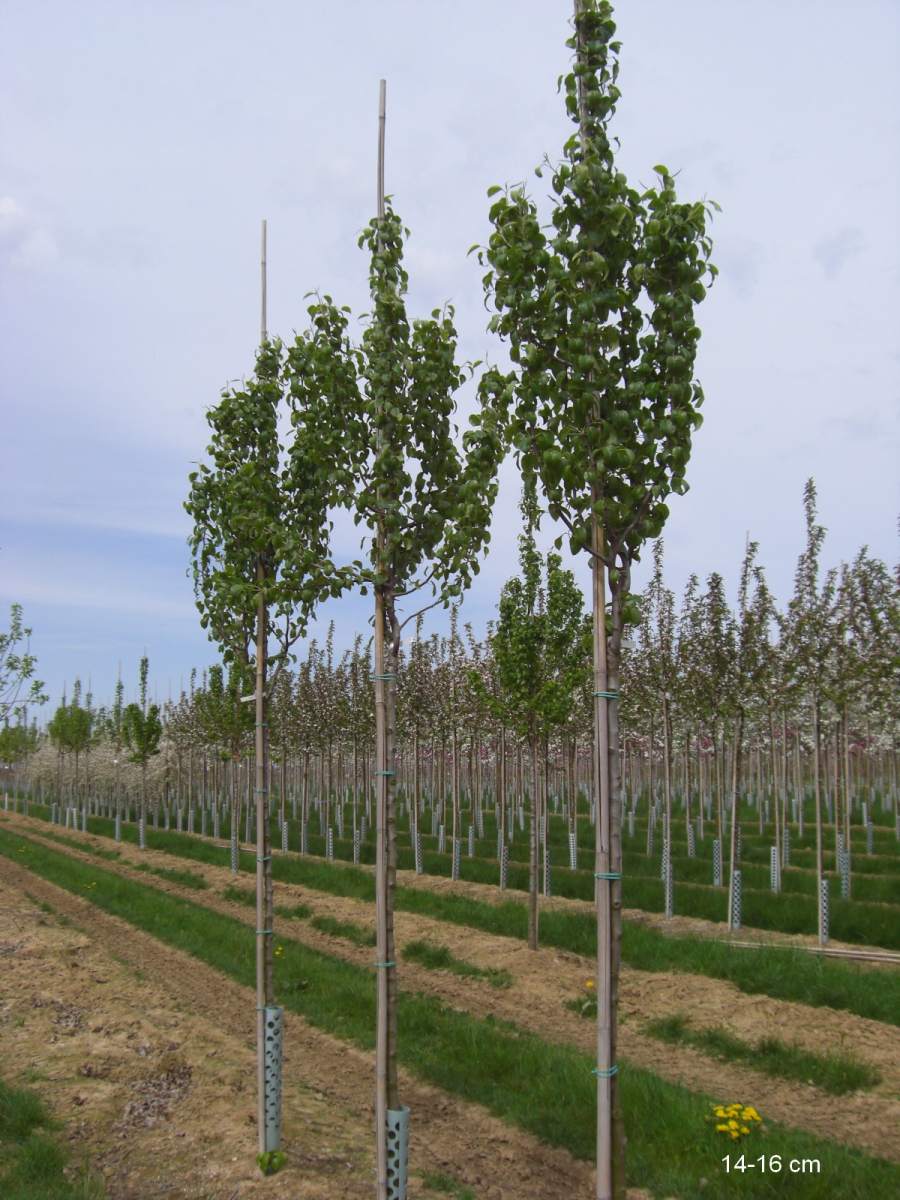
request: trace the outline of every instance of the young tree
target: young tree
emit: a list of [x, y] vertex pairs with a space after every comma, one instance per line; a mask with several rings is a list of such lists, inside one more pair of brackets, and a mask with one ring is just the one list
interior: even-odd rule
[[44, 704], [48, 698], [43, 689], [43, 683], [33, 677], [38, 660], [30, 653], [29, 645], [32, 629], [24, 626], [22, 605], [15, 603], [11, 605], [9, 631], [0, 633], [0, 722], [6, 722], [10, 716], [19, 716], [28, 704]]
[[90, 708], [81, 705], [81, 683], [77, 678], [73, 687], [72, 699], [67, 705], [65, 698], [48, 725], [48, 732], [52, 741], [63, 755], [71, 753], [74, 757], [75, 770], [73, 787], [75, 799], [78, 794], [80, 756], [88, 750], [91, 741], [93, 725], [93, 718]]
[[[288, 355], [289, 387], [297, 409], [293, 421], [318, 439], [317, 457], [329, 467], [329, 502], [351, 509], [356, 523], [364, 523], [371, 533], [370, 561], [349, 567], [364, 594], [370, 586], [374, 593], [374, 669], [376, 732], [376, 913], [378, 973], [376, 1048], [376, 1136], [378, 1196], [387, 1197], [387, 1112], [400, 1113], [396, 1060], [397, 977], [393, 937], [393, 895], [396, 867], [394, 808], [396, 688], [402, 627], [415, 613], [401, 620], [397, 604], [431, 583], [434, 604], [449, 602], [467, 587], [487, 538], [501, 443], [492, 414], [475, 413], [459, 451], [451, 416], [465, 372], [456, 362], [456, 338], [451, 307], [410, 323], [406, 311], [407, 274], [402, 265], [404, 226], [384, 196], [384, 87], [381, 83], [377, 217], [366, 227], [359, 241], [370, 253], [369, 279], [372, 307], [359, 347], [347, 335], [348, 312], [325, 295], [310, 306], [311, 329], [296, 340]], [[294, 461], [292, 478], [302, 480], [302, 465]]]
[[498, 620], [490, 640], [498, 683], [497, 694], [488, 690], [479, 672], [471, 671], [472, 684], [481, 691], [482, 698], [493, 714], [527, 741], [531, 759], [531, 794], [529, 840], [529, 900], [528, 948], [538, 949], [538, 831], [541, 815], [547, 823], [547, 804], [541, 802], [537, 751], [542, 738], [565, 725], [575, 711], [579, 686], [589, 667], [591, 628], [583, 606], [583, 596], [571, 572], [562, 569], [560, 555], [548, 554], [543, 564], [533, 536], [538, 513], [533, 492], [527, 489], [521, 505], [526, 529], [520, 537], [520, 574], [506, 582], [501, 593]]
[[[589, 552], [593, 577], [596, 781], [597, 790], [598, 1048], [598, 1200], [624, 1196], [624, 1130], [615, 1076], [616, 1003], [621, 931], [621, 818], [618, 721], [619, 659], [631, 570], [645, 540], [658, 536], [668, 515], [667, 497], [686, 491], [685, 472], [703, 393], [692, 377], [699, 334], [693, 311], [705, 294], [702, 279], [710, 272], [706, 204], [678, 202], [674, 178], [664, 166], [656, 167], [659, 185], [639, 194], [616, 166], [608, 125], [619, 97], [617, 52], [611, 5], [604, 0], [575, 0], [574, 68], [565, 78], [567, 110], [577, 127], [551, 177], [555, 200], [549, 234], [523, 187], [501, 190], [489, 213], [494, 229], [480, 260], [489, 266], [484, 283], [496, 309], [490, 325], [509, 341], [513, 373], [490, 372], [483, 384], [498, 410], [508, 415], [510, 434], [526, 477], [540, 476], [549, 515], [567, 526], [572, 551]], [[605, 619], [607, 582], [611, 592], [611, 632], [607, 641]]]
[[[784, 625], [785, 636], [790, 649], [794, 677], [810, 708], [812, 729], [813, 785], [816, 828], [816, 866], [818, 909], [818, 932], [820, 945], [826, 940], [821, 899], [824, 876], [824, 859], [821, 761], [821, 721], [823, 697], [827, 695], [829, 659], [832, 649], [831, 615], [836, 585], [836, 571], [829, 572], [823, 583], [819, 582], [819, 560], [826, 529], [817, 522], [816, 490], [814, 480], [809, 478], [804, 489], [804, 509], [806, 532], [806, 546], [799, 558], [795, 576], [794, 594], [789, 603]], [[804, 799], [802, 795], [798, 798], [801, 805]]]
[[158, 753], [163, 732], [159, 706], [154, 703], [148, 705], [147, 689], [148, 669], [148, 659], [145, 655], [140, 661], [139, 674], [139, 691], [140, 703], [133, 702], [125, 708], [122, 718], [122, 733], [123, 741], [130, 751], [129, 761], [141, 765], [141, 792], [139, 822], [139, 848], [143, 850], [146, 846], [147, 767], [150, 759]]
[[[274, 1004], [272, 935], [273, 907], [267, 795], [268, 773], [268, 705], [271, 686], [270, 665], [280, 671], [321, 597], [340, 593], [341, 584], [329, 570], [327, 516], [323, 476], [328, 462], [308, 455], [301, 429], [296, 432], [290, 450], [297, 471], [288, 487], [278, 430], [282, 396], [282, 343], [269, 340], [266, 325], [266, 228], [263, 222], [261, 341], [254, 376], [242, 387], [225, 389], [218, 404], [206, 414], [213, 434], [208, 450], [213, 465], [202, 464], [190, 477], [191, 491], [185, 507], [195, 523], [190, 545], [193, 551], [195, 592], [202, 625], [221, 649], [224, 660], [242, 671], [254, 670], [257, 861], [257, 991], [258, 1143], [260, 1168], [267, 1173], [274, 1168], [280, 1140], [279, 1120], [266, 1117], [265, 1021]], [[272, 1096], [272, 1112], [280, 1112], [280, 1096]], [[269, 642], [275, 641], [278, 650], [272, 655]]]

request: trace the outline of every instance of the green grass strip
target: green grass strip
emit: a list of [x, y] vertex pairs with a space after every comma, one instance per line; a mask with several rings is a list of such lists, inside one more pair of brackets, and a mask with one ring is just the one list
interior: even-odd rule
[[376, 932], [352, 921], [344, 921], [325, 915], [311, 917], [310, 922], [311, 926], [323, 933], [342, 939], [347, 940], [360, 947], [374, 946], [376, 942]]
[[[900, 1025], [900, 971], [876, 971], [861, 964], [832, 960], [785, 946], [748, 951], [711, 938], [671, 936], [636, 922], [623, 921], [622, 961], [635, 969], [689, 973], [726, 980], [744, 992], [842, 1010], [893, 1025]], [[527, 939], [527, 909], [523, 900], [507, 900], [498, 905], [468, 897], [400, 886], [395, 893], [395, 908], [501, 936]], [[293, 854], [273, 858], [273, 878], [321, 892], [375, 903], [373, 874], [343, 862], [330, 864]], [[591, 958], [596, 956], [596, 923], [592, 912], [542, 911], [540, 918], [540, 942]], [[147, 830], [148, 847], [186, 859], [221, 867], [227, 864], [229, 849], [190, 835]], [[91, 817], [88, 827], [99, 836], [112, 836], [113, 821]], [[239, 858], [240, 871], [251, 874], [256, 872], [255, 853], [242, 851]], [[136, 828], [123, 825], [123, 840], [136, 841]]]
[[138, 864], [136, 869], [156, 876], [176, 884], [196, 890], [204, 890], [209, 886], [204, 877], [192, 871], [167, 868], [154, 867], [146, 864]]
[[[436, 998], [400, 992], [398, 1061], [427, 1082], [485, 1107], [503, 1119], [587, 1161], [595, 1156], [596, 1092], [591, 1058], [571, 1046], [549, 1044], [516, 1026], [490, 1018], [480, 1020], [442, 1005]], [[779, 1197], [784, 1193], [776, 1176], [759, 1177], [750, 1190], [744, 1178], [725, 1173], [720, 1160], [725, 1151], [706, 1121], [711, 1099], [663, 1080], [649, 1072], [623, 1064], [620, 1079], [628, 1132], [627, 1171], [630, 1183], [664, 1195], [676, 1194], [684, 1200], [701, 1196], [700, 1179], [715, 1180], [715, 1197]], [[254, 929], [200, 905], [104, 871], [93, 871], [80, 861], [0, 829], [0, 853], [71, 892], [84, 895], [88, 882], [98, 885], [86, 893], [98, 908], [120, 917], [163, 942], [183, 950], [248, 987], [254, 986]], [[279, 957], [276, 990], [286, 1006], [326, 1032], [371, 1051], [374, 1045], [375, 973], [279, 937], [284, 953]], [[799, 1131], [769, 1124], [764, 1144], [767, 1152], [821, 1161], [820, 1177], [793, 1176], [790, 1195], [801, 1200], [820, 1200], [839, 1181], [843, 1200], [867, 1200], [900, 1192], [900, 1167]]]
[[512, 983], [512, 977], [507, 970], [494, 968], [482, 968], [455, 957], [448, 947], [421, 940], [409, 942], [400, 953], [405, 960], [412, 961], [432, 970], [445, 970], [460, 976], [483, 979], [496, 988], [509, 988]]
[[105, 1193], [99, 1179], [83, 1172], [75, 1179], [68, 1178], [64, 1172], [70, 1156], [53, 1135], [59, 1128], [58, 1123], [52, 1120], [43, 1102], [37, 1094], [27, 1089], [10, 1086], [0, 1078], [0, 1195], [6, 1200], [100, 1200]]
[[876, 1069], [847, 1054], [839, 1053], [816, 1054], [773, 1037], [764, 1037], [753, 1043], [742, 1040], [720, 1027], [692, 1029], [685, 1014], [675, 1014], [646, 1023], [644, 1030], [658, 1039], [671, 1044], [689, 1045], [722, 1060], [739, 1062], [771, 1076], [812, 1084], [833, 1095], [841, 1095], [876, 1086], [883, 1078]]

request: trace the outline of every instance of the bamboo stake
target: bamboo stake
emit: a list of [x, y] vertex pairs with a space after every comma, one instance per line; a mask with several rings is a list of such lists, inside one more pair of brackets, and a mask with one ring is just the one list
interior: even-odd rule
[[[385, 622], [384, 599], [381, 588], [375, 587], [374, 653], [375, 669], [376, 769], [376, 943], [379, 966], [376, 970], [377, 988], [376, 1034], [376, 1149], [377, 1200], [387, 1200], [387, 1144], [388, 1000], [387, 956], [388, 952], [387, 921], [387, 817], [388, 765], [386, 752], [385, 641]], [[377, 189], [377, 212], [379, 223], [384, 217], [384, 157], [386, 106], [386, 82], [380, 80], [379, 91]], [[377, 535], [377, 546], [379, 573], [383, 566], [385, 543], [383, 524], [379, 521]]]
[[[273, 910], [272, 881], [267, 803], [267, 789], [268, 743], [266, 681], [267, 653], [267, 611], [264, 591], [265, 569], [261, 558], [257, 558], [256, 571], [259, 594], [257, 608], [255, 706], [256, 725], [255, 734], [256, 872], [256, 916], [257, 926], [256, 949], [257, 1064], [258, 1101], [257, 1105], [258, 1149], [260, 1154], [278, 1147], [266, 1145], [265, 1088], [265, 1007], [273, 1003], [273, 951], [271, 933], [264, 932], [272, 929]], [[267, 224], [263, 219], [261, 230], [261, 346], [267, 342], [266, 315], [266, 244]]]

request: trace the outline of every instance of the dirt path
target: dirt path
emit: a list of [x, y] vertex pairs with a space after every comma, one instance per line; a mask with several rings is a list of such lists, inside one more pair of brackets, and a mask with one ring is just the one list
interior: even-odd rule
[[[76, 1054], [62, 1067], [61, 1076], [73, 1074], [72, 1063], [111, 1055], [103, 1034], [107, 1022], [134, 1034], [156, 1054], [173, 1038], [191, 1066], [202, 1061], [212, 1038], [218, 1066], [208, 1088], [180, 1102], [178, 1122], [152, 1130], [146, 1161], [133, 1158], [127, 1143], [108, 1151], [112, 1200], [153, 1200], [161, 1196], [198, 1200], [236, 1200], [263, 1194], [301, 1200], [370, 1197], [374, 1187], [368, 1131], [374, 1117], [372, 1057], [313, 1028], [294, 1013], [285, 1012], [286, 1100], [284, 1127], [291, 1167], [267, 1182], [254, 1175], [255, 1130], [253, 1029], [253, 994], [197, 960], [104, 913], [88, 902], [3, 859], [3, 885], [14, 890], [19, 908], [25, 891], [74, 922], [86, 940], [82, 953], [97, 956], [72, 985], [47, 954], [46, 994], [50, 1006], [78, 997], [80, 1010], [92, 1012]], [[412, 1107], [410, 1200], [438, 1195], [423, 1188], [418, 1176], [421, 1171], [444, 1172], [473, 1189], [478, 1200], [533, 1200], [592, 1194], [592, 1168], [495, 1118], [480, 1107], [458, 1100], [400, 1071], [404, 1101]], [[7, 964], [22, 956], [24, 945], [4, 958], [3, 1013], [5, 1046], [25, 1042], [18, 1062], [40, 1068], [53, 1063], [53, 1049], [38, 1036], [25, 1040], [33, 963], [24, 957], [16, 995], [9, 992]], [[142, 973], [145, 982], [115, 976], [115, 990], [104, 992], [93, 976], [111, 980], [108, 952]], [[207, 1148], [227, 1143], [235, 1161], [227, 1165]], [[68, 1118], [69, 1092], [54, 1086], [55, 1103]], [[112, 1096], [107, 1124], [121, 1097]], [[199, 1122], [202, 1139], [194, 1137], [194, 1121]], [[242, 1093], [247, 1102], [236, 1106], [235, 1095]], [[91, 1144], [87, 1124], [81, 1136]], [[105, 1128], [99, 1117], [90, 1127]]]
[[[620, 995], [621, 1049], [623, 1057], [666, 1078], [725, 1101], [738, 1098], [751, 1103], [773, 1119], [900, 1162], [900, 1149], [892, 1132], [900, 1118], [900, 1029], [851, 1014], [743, 993], [728, 982], [697, 975], [635, 971], [624, 967]], [[593, 1046], [593, 1025], [564, 1007], [565, 1001], [583, 992], [593, 964], [576, 955], [549, 948], [532, 953], [519, 941], [402, 912], [394, 916], [398, 945], [421, 937], [449, 947], [458, 957], [483, 967], [504, 967], [515, 979], [511, 989], [498, 990], [483, 982], [402, 963], [402, 986], [437, 996], [478, 1016], [493, 1014], [526, 1027], [547, 1040], [572, 1043], [589, 1052]], [[698, 1025], [720, 1025], [749, 1040], [771, 1033], [815, 1051], [839, 1047], [878, 1067], [884, 1078], [875, 1091], [842, 1097], [838, 1102], [812, 1086], [781, 1081], [737, 1065], [716, 1061], [695, 1050], [661, 1043], [641, 1032], [646, 1019], [683, 1011]], [[307, 903], [313, 912], [373, 927], [373, 906], [366, 901], [337, 897], [280, 882], [275, 885], [276, 904]], [[228, 869], [191, 862], [190, 868], [205, 878], [216, 894], [191, 892], [140, 872], [136, 878], [252, 923], [252, 910], [221, 898], [221, 891], [235, 880]], [[280, 921], [282, 934], [363, 966], [371, 963], [372, 951], [316, 931], [305, 921]], [[172, 856], [122, 843], [120, 861], [127, 874], [138, 862], [171, 866]], [[75, 855], [89, 859], [76, 848], [83, 835], [68, 833]], [[872, 1122], [872, 1101], [877, 1095], [880, 1120]], [[250, 882], [245, 875], [238, 882], [245, 888]]]
[[[325, 1200], [338, 1194], [369, 1199], [367, 1131], [354, 1108], [331, 1103], [289, 1069], [286, 1073], [284, 1120], [290, 1167], [266, 1182], [255, 1168], [255, 1057], [248, 1029], [231, 1028], [160, 983], [149, 959], [138, 976], [133, 966], [141, 959], [139, 945], [128, 945], [118, 929], [99, 938], [91, 905], [71, 898], [4, 860], [0, 888], [0, 1025], [5, 1079], [37, 1088], [65, 1127], [76, 1164], [85, 1152], [94, 1171], [103, 1177], [110, 1200], [154, 1200], [159, 1197], [211, 1200], [261, 1196]], [[71, 924], [43, 912], [23, 891], [71, 914]]]

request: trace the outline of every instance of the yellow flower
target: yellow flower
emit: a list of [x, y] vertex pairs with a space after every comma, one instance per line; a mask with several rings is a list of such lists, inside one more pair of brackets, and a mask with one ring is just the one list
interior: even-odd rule
[[728, 1132], [728, 1126], [725, 1124], [716, 1124], [716, 1131]]
[[747, 1135], [745, 1134], [749, 1134], [750, 1130], [749, 1127], [745, 1126], [741, 1126], [741, 1133]]
[[593, 988], [595, 985], [593, 980], [586, 980], [585, 983], [585, 987], [588, 988]]
[[731, 1138], [734, 1140], [738, 1139], [740, 1135], [737, 1130], [731, 1130], [730, 1133]]

